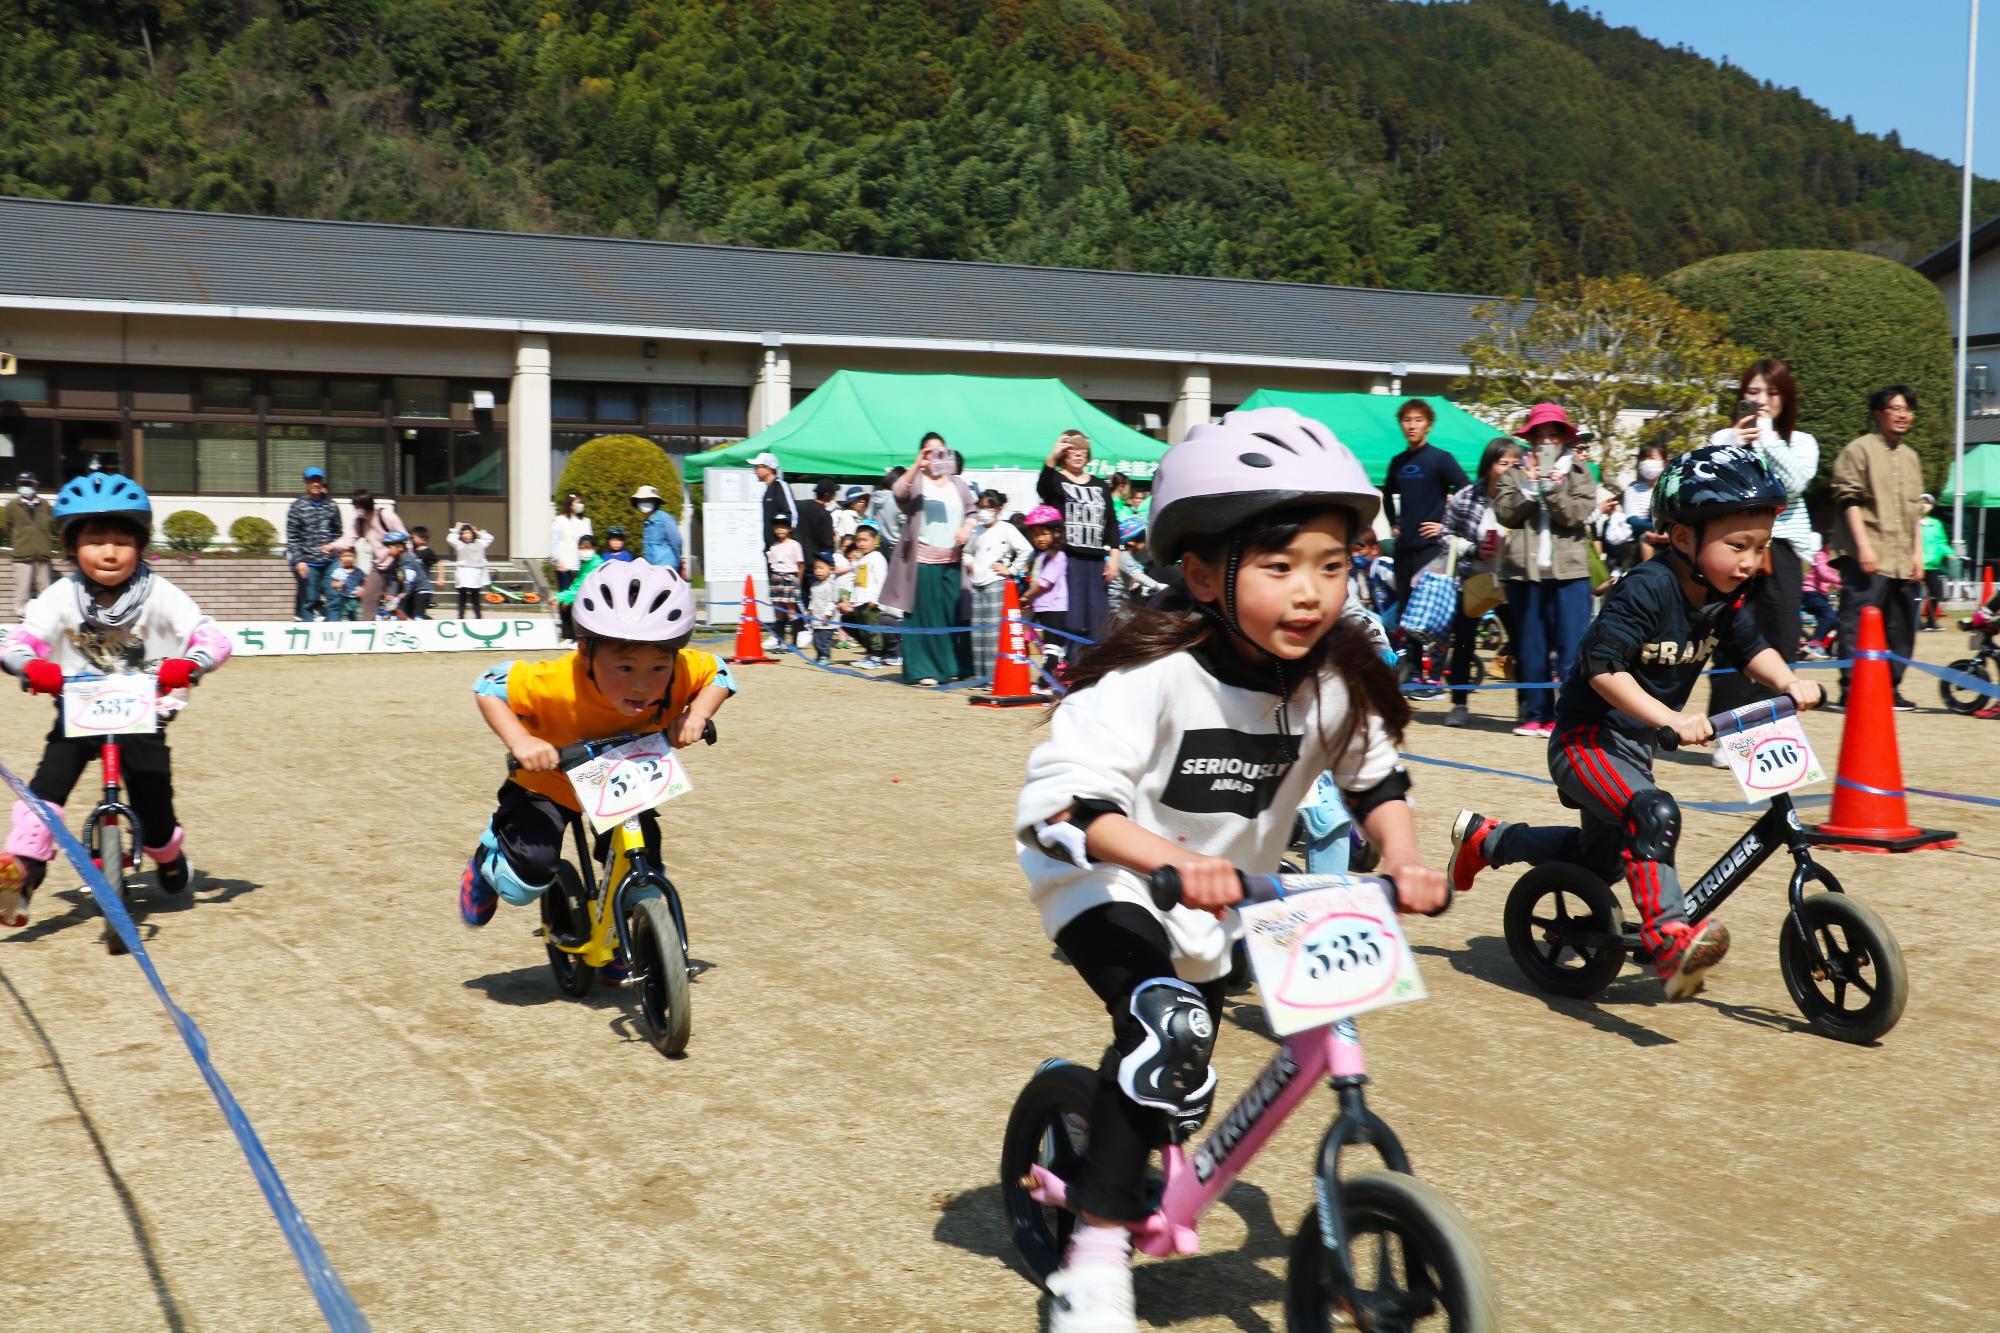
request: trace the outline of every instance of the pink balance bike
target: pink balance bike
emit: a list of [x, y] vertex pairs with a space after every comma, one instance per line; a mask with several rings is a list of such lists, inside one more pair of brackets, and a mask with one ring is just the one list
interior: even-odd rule
[[[1353, 1021], [1343, 1019], [1293, 1034], [1191, 1157], [1182, 1146], [1200, 1124], [1175, 1128], [1175, 1140], [1162, 1150], [1164, 1173], [1156, 1211], [1133, 1227], [1135, 1248], [1156, 1257], [1199, 1252], [1198, 1222], [1323, 1077], [1338, 1097], [1339, 1113], [1321, 1142], [1315, 1176], [1316, 1204], [1303, 1218], [1289, 1256], [1285, 1303], [1287, 1328], [1299, 1333], [1349, 1326], [1381, 1333], [1422, 1327], [1476, 1333], [1499, 1328], [1498, 1306], [1486, 1261], [1466, 1219], [1442, 1194], [1412, 1177], [1407, 1155], [1395, 1134], [1366, 1104], [1363, 1050]], [[1037, 1283], [1061, 1265], [1076, 1218], [1066, 1205], [1067, 1186], [1087, 1152], [1097, 1070], [1063, 1060], [1045, 1061], [1016, 1100], [1006, 1129], [1001, 1166], [1002, 1198], [1015, 1244]], [[1243, 876], [1246, 901], [1264, 901], [1328, 883], [1328, 876]], [[1341, 1150], [1356, 1143], [1373, 1148], [1387, 1169], [1341, 1177]], [[1169, 867], [1152, 875], [1153, 900], [1164, 912], [1180, 901], [1179, 876]], [[1348, 883], [1375, 885], [1395, 903], [1395, 886], [1385, 878], [1353, 877]]]

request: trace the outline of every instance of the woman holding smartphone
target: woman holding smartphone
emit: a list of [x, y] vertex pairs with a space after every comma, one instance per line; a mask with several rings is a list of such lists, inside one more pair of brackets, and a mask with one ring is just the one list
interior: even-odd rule
[[1509, 530], [1501, 552], [1500, 573], [1508, 604], [1516, 616], [1519, 720], [1513, 734], [1538, 738], [1554, 734], [1555, 683], [1574, 667], [1576, 645], [1591, 621], [1589, 521], [1597, 506], [1597, 484], [1573, 425], [1559, 404], [1536, 404], [1515, 435], [1527, 442], [1519, 467], [1500, 470], [1491, 505], [1498, 522]]
[[[903, 626], [915, 630], [940, 630], [964, 627], [960, 612], [962, 554], [974, 526], [975, 496], [960, 475], [960, 459], [938, 433], [925, 434], [913, 466], [894, 482], [891, 493], [906, 521], [891, 558], [880, 604], [904, 612]], [[929, 687], [971, 675], [973, 668], [970, 645], [963, 633], [914, 633], [900, 635], [905, 683]]]
[[[1798, 397], [1793, 376], [1784, 362], [1769, 358], [1756, 361], [1742, 376], [1733, 424], [1713, 434], [1710, 444], [1737, 444], [1755, 452], [1786, 491], [1789, 503], [1776, 520], [1763, 576], [1752, 581], [1748, 605], [1763, 637], [1789, 664], [1799, 657], [1803, 572], [1821, 546], [1802, 496], [1818, 469], [1820, 449], [1814, 436], [1795, 427]], [[1711, 677], [1711, 714], [1773, 696], [1738, 671]], [[1717, 666], [1742, 665], [1718, 660]]]

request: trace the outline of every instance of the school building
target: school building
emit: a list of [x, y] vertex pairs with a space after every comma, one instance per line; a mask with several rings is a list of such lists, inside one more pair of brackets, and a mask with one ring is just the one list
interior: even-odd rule
[[580, 237], [257, 217], [0, 197], [0, 350], [15, 358], [15, 374], [0, 377], [0, 470], [34, 470], [50, 488], [94, 463], [131, 474], [155, 494], [159, 512], [198, 508], [225, 530], [238, 515], [260, 514], [278, 525], [307, 465], [325, 466], [337, 497], [363, 487], [392, 497], [410, 524], [476, 523], [497, 533], [499, 555], [545, 556], [553, 487], [569, 451], [601, 433], [638, 433], [677, 456], [743, 438], [771, 425], [837, 369], [1059, 378], [1127, 423], [1173, 440], [1259, 389], [1440, 393], [1466, 369], [1460, 348], [1476, 331], [1473, 296]]

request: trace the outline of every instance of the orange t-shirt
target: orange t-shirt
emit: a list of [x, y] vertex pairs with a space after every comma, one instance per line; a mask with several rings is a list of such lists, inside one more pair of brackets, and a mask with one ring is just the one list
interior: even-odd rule
[[[607, 702], [591, 680], [580, 654], [573, 652], [557, 659], [514, 662], [506, 678], [508, 706], [532, 735], [559, 748], [583, 740], [595, 740], [627, 732], [644, 734], [661, 731], [671, 724], [702, 689], [718, 680], [722, 667], [712, 653], [683, 649], [678, 655], [665, 709], [633, 718]], [[574, 810], [579, 808], [567, 777], [560, 771], [533, 773], [519, 770], [510, 780]]]

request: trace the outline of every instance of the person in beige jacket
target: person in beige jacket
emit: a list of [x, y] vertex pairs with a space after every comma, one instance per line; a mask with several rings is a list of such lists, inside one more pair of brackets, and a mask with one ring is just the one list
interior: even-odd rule
[[[1838, 614], [1839, 656], [1851, 660], [1862, 608], [1875, 605], [1882, 613], [1889, 652], [1904, 658], [1912, 656], [1924, 567], [1920, 523], [1926, 508], [1921, 460], [1904, 438], [1913, 425], [1918, 401], [1907, 385], [1891, 385], [1872, 394], [1868, 405], [1877, 430], [1849, 442], [1835, 460], [1830, 489], [1838, 514], [1827, 543], [1831, 561], [1843, 579]], [[1899, 692], [1904, 664], [1892, 659], [1890, 664], [1898, 712], [1916, 708]], [[1843, 696], [1848, 673], [1842, 672]]]
[[1516, 678], [1519, 682], [1517, 735], [1547, 736], [1553, 733], [1555, 692], [1549, 685], [1569, 673], [1574, 664], [1575, 649], [1591, 619], [1588, 521], [1596, 507], [1597, 481], [1576, 441], [1577, 431], [1558, 404], [1538, 403], [1515, 434], [1528, 442], [1520, 466], [1503, 471], [1492, 502], [1496, 520], [1509, 530], [1501, 553], [1500, 576], [1518, 631]]

